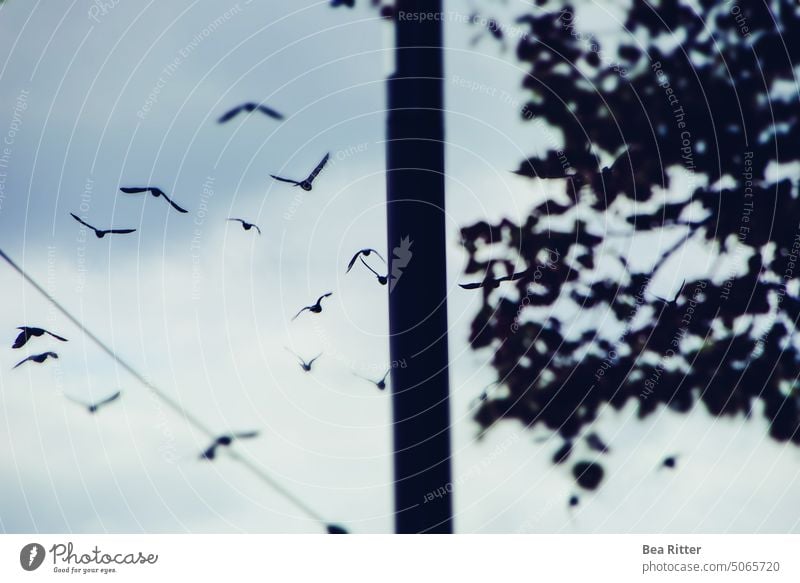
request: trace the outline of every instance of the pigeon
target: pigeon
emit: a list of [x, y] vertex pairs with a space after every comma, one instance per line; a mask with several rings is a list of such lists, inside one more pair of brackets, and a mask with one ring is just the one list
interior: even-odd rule
[[228, 218], [227, 221], [237, 221], [241, 223], [244, 230], [248, 232], [251, 228], [255, 228], [259, 235], [261, 235], [261, 229], [256, 225], [239, 218]]
[[58, 355], [54, 352], [47, 352], [43, 353], [29, 356], [16, 364], [13, 368], [15, 369], [23, 364], [28, 361], [32, 361], [38, 363], [42, 363], [49, 358], [58, 359]]
[[360, 256], [368, 257], [374, 253], [379, 258], [386, 264], [385, 259], [381, 256], [379, 252], [374, 249], [370, 248], [362, 249], [355, 253], [351, 260], [349, 261], [346, 273], [349, 273], [356, 261]]
[[312, 191], [312, 184], [314, 180], [326, 164], [328, 162], [330, 154], [328, 152], [324, 157], [311, 173], [310, 173], [308, 177], [300, 181], [285, 178], [274, 175], [269, 175], [274, 179], [279, 181], [291, 183], [295, 186], [300, 186], [304, 191]]
[[97, 238], [103, 238], [107, 234], [127, 234], [132, 233], [136, 231], [136, 229], [98, 229], [89, 224], [71, 212], [70, 214], [76, 221], [94, 231]]
[[70, 395], [65, 395], [68, 399], [87, 408], [88, 411], [91, 415], [97, 412], [99, 408], [118, 399], [121, 395], [121, 391], [118, 391], [103, 400], [93, 403], [86, 403], [82, 401], [69, 396]]
[[377, 381], [371, 379], [354, 373], [361, 378], [370, 382], [376, 386], [380, 390], [386, 390], [386, 380], [388, 376], [392, 369], [389, 369], [381, 379]]
[[120, 191], [127, 194], [132, 194], [149, 193], [156, 197], [162, 197], [176, 210], [181, 213], [187, 213], [188, 211], [175, 203], [160, 189], [155, 187], [120, 187]]
[[253, 102], [249, 102], [241, 105], [230, 110], [221, 116], [218, 120], [220, 124], [228, 122], [242, 112], [251, 113], [255, 111], [258, 111], [276, 120], [282, 120], [285, 118], [282, 114], [271, 108], [261, 104]]
[[301, 368], [306, 372], [310, 372], [313, 364], [322, 354], [322, 352], [310, 360], [306, 362], [302, 357], [293, 352], [287, 347], [285, 347], [287, 351], [294, 355], [299, 361]]
[[67, 339], [41, 328], [33, 327], [21, 326], [16, 328], [21, 331], [17, 337], [12, 347], [14, 350], [23, 347], [31, 337], [40, 337], [45, 334], [46, 334], [62, 342], [67, 342]]
[[332, 295], [332, 291], [324, 294], [318, 298], [315, 304], [302, 308], [292, 319], [293, 322], [300, 315], [307, 310], [313, 313], [322, 313], [322, 305], [321, 303], [323, 299], [328, 297]]
[[206, 450], [201, 453], [200, 458], [202, 460], [208, 460], [210, 461], [215, 459], [217, 448], [221, 446], [226, 447], [230, 446], [235, 439], [244, 439], [255, 438], [260, 434], [256, 431], [250, 431], [252, 432], [233, 433], [224, 435], [217, 437], [214, 441]]

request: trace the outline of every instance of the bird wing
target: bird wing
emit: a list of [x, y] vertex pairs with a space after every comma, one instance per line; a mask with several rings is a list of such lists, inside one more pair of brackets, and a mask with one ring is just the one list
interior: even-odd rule
[[240, 222], [243, 226], [245, 223], [245, 221], [243, 219], [235, 218], [228, 218], [227, 221], [229, 221]]
[[136, 232], [136, 229], [112, 229], [105, 231], [106, 233], [113, 234], [127, 234], [131, 233]]
[[483, 286], [483, 282], [476, 282], [478, 283], [459, 284], [459, 288], [460, 287], [464, 289], [477, 289]]
[[46, 331], [47, 334], [56, 339], [61, 341], [65, 342], [69, 341], [67, 339], [48, 331]]
[[181, 213], [187, 213], [188, 211], [178, 205], [159, 189], [151, 189], [154, 194], [158, 191], [161, 196], [174, 208]]
[[259, 235], [263, 234], [262, 233], [260, 227], [256, 226], [258, 225], [253, 224], [252, 226], [256, 229]]
[[381, 380], [382, 382], [386, 380], [391, 371], [391, 367], [385, 374], [382, 378]]
[[307, 306], [303, 308], [292, 318], [292, 321], [296, 320], [304, 311], [311, 309], [311, 306]]
[[368, 264], [364, 261], [363, 257], [361, 258], [360, 259], [361, 263], [371, 271], [376, 277], [380, 277], [380, 275]]
[[14, 369], [20, 366], [34, 357], [30, 356], [20, 361], [13, 367]]
[[76, 215], [72, 213], [69, 214], [77, 221], [81, 224], [93, 230], [93, 231], [97, 231], [97, 229], [86, 222]]
[[284, 346], [285, 350], [286, 350], [291, 354], [295, 356], [298, 360], [300, 362], [304, 364], [304, 362], [302, 358], [296, 353], [295, 353], [290, 349], [288, 347]]
[[246, 432], [232, 433], [231, 436], [237, 439], [241, 439], [254, 438], [258, 436], [260, 432], [256, 431], [248, 431], [250, 432]]
[[121, 391], [116, 392], [105, 399], [98, 402], [93, 406], [97, 407], [107, 404], [114, 401], [120, 397], [121, 395]]
[[319, 305], [321, 305], [321, 303], [322, 299], [326, 298], [332, 295], [332, 292], [328, 292], [322, 295], [318, 298], [316, 303]]
[[322, 355], [320, 352], [320, 354], [311, 359], [307, 364], [307, 366], [311, 367], [311, 365]]
[[242, 110], [246, 109], [246, 105], [241, 105], [230, 110], [221, 116], [218, 120], [219, 124], [225, 123], [233, 118], [239, 114]]
[[329, 159], [330, 154], [328, 152], [323, 158], [320, 162], [310, 174], [306, 180], [310, 183], [313, 181], [327, 163]]
[[12, 347], [15, 349], [20, 348], [25, 345], [29, 338], [28, 332], [27, 328], [19, 328], [22, 330], [15, 340], [15, 341]]
[[296, 185], [297, 185], [301, 184], [297, 181], [292, 179], [289, 179], [270, 174], [271, 177], [276, 180], [289, 183]]
[[134, 194], [150, 192], [152, 190], [148, 187], [120, 187], [120, 191], [124, 193], [130, 194]]
[[215, 454], [217, 445], [214, 443], [201, 453], [200, 458], [201, 460], [205, 459], [208, 460], [212, 460], [215, 458]]
[[356, 261], [360, 256], [364, 250], [360, 250], [355, 254], [349, 262], [348, 265], [346, 272], [347, 274], [351, 270], [354, 265]]
[[283, 120], [284, 116], [280, 113], [273, 109], [267, 106], [263, 105], [259, 105], [258, 110], [270, 117], [277, 120]]
[[386, 260], [384, 258], [377, 250], [370, 248], [361, 251], [367, 251], [371, 253], [373, 253], [378, 256], [378, 258], [386, 264]]

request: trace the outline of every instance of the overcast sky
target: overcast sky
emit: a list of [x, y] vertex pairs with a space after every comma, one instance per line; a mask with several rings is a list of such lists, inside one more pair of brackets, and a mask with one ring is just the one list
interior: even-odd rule
[[[238, 449], [325, 517], [358, 533], [392, 531], [391, 417], [389, 396], [352, 373], [379, 378], [388, 365], [386, 294], [368, 272], [344, 269], [354, 250], [367, 246], [385, 250], [384, 166], [385, 78], [390, 69], [391, 28], [366, 7], [332, 10], [325, 1], [120, 2], [104, 12], [88, 1], [8, 0], [0, 9], [0, 146], [7, 162], [0, 166], [0, 246], [125, 359], [214, 431], [258, 429], [263, 434]], [[526, 430], [513, 421], [499, 426], [479, 442], [469, 404], [494, 377], [489, 353], [472, 351], [465, 340], [480, 296], [457, 288], [466, 257], [458, 247], [458, 228], [479, 219], [519, 218], [552, 187], [509, 174], [524, 156], [544, 152], [548, 140], [520, 118], [522, 67], [488, 38], [470, 47], [475, 30], [454, 17], [446, 23], [449, 301], [456, 523], [457, 532], [796, 532], [800, 451], [767, 440], [761, 419], [711, 421], [701, 408], [686, 417], [660, 412], [641, 424], [631, 408], [603, 413], [597, 427], [611, 446], [604, 485], [569, 513], [565, 501], [576, 489], [568, 469], [548, 462], [559, 440], [537, 443], [544, 432]], [[45, 302], [11, 269], [0, 264], [0, 337], [7, 348], [0, 350], [0, 531], [11, 532], [319, 532], [318, 525], [225, 456], [210, 464], [196, 459], [208, 440], [165, 406]], [[40, 325], [70, 338], [66, 344], [47, 338], [31, 341], [31, 351], [58, 350], [60, 360], [12, 369], [28, 348], [11, 350], [16, 325]], [[215, 119], [234, 104], [264, 100], [288, 116], [282, 124], [258, 115], [219, 126]], [[311, 191], [297, 198], [298, 189], [269, 179], [270, 172], [303, 177], [327, 151], [333, 158]], [[119, 185], [157, 183], [190, 213], [181, 216], [160, 199], [121, 195]], [[70, 211], [101, 227], [136, 228], [135, 235], [84, 238]], [[98, 400], [120, 388], [123, 398], [93, 416], [64, 397]], [[296, 311], [326, 291], [335, 291], [324, 313], [289, 321]], [[324, 352], [311, 374], [304, 374], [284, 345], [308, 357]], [[224, 220], [239, 215], [261, 226], [261, 237]], [[657, 469], [667, 454], [680, 455], [677, 472]], [[451, 1], [448, 10], [465, 16], [473, 3]], [[519, 14], [525, 5], [511, 2], [492, 13]], [[706, 268], [701, 255], [693, 268]]]

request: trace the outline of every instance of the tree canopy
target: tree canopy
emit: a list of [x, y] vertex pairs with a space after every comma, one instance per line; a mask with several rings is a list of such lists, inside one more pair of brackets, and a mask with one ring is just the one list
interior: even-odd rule
[[[493, 365], [504, 390], [486, 396], [476, 415], [484, 429], [502, 419], [516, 419], [530, 427], [544, 425], [566, 440], [553, 462], [565, 462], [575, 438], [586, 437], [603, 404], [619, 408], [634, 400], [643, 419], [663, 406], [685, 413], [701, 402], [712, 415], [750, 417], [760, 400], [773, 439], [800, 443], [800, 402], [797, 343], [800, 210], [797, 166], [800, 150], [795, 62], [800, 54], [800, 7], [790, 0], [744, 3], [701, 0], [696, 3], [662, 0], [656, 3], [633, 2], [616, 47], [606, 47], [583, 29], [574, 4], [542, 0], [515, 24], [526, 28], [516, 48], [516, 57], [530, 68], [522, 83], [530, 96], [521, 116], [541, 136], [541, 127], [558, 128], [564, 144], [520, 163], [517, 173], [530, 178], [560, 180], [564, 192], [534, 207], [524, 222], [476, 223], [461, 230], [470, 259], [466, 272], [499, 277], [516, 272], [515, 281], [484, 289], [483, 305], [472, 324], [471, 346], [494, 349]], [[660, 250], [650, 265], [636, 267], [633, 259], [647, 248]], [[672, 291], [654, 288], [652, 283], [663, 269], [674, 283]], [[696, 258], [698, 245], [714, 259], [707, 263]]]

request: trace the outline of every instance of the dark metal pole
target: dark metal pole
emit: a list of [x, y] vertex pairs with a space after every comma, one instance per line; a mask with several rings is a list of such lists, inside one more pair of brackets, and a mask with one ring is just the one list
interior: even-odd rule
[[391, 254], [389, 296], [392, 371], [396, 529], [398, 533], [452, 533], [452, 483], [450, 462], [448, 345], [444, 194], [444, 144], [442, 22], [442, 0], [398, 0], [395, 5], [396, 68], [388, 83], [387, 201], [388, 249]]

